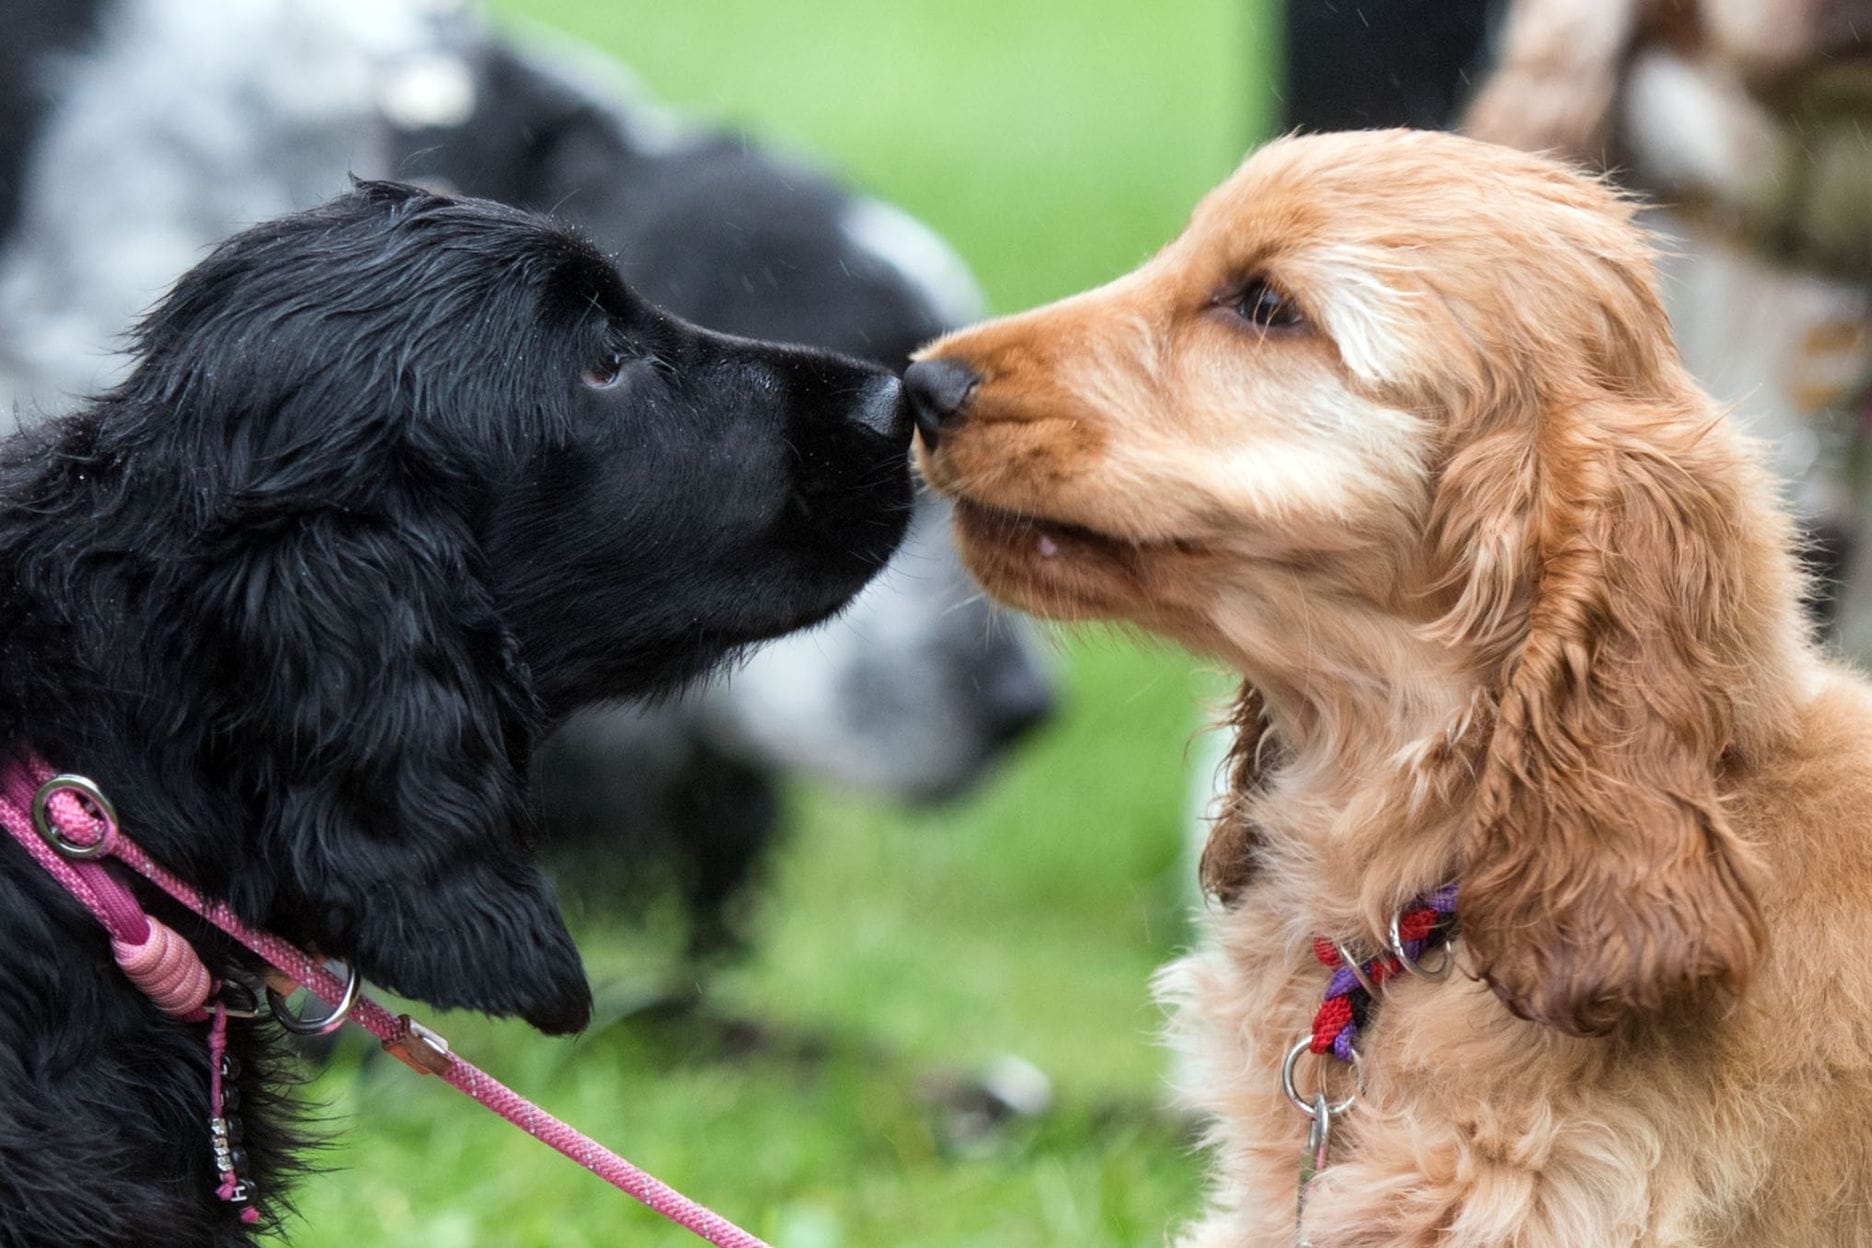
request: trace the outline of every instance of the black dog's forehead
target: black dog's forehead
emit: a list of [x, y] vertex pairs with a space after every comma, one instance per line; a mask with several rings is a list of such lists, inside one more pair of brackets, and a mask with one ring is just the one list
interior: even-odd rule
[[[309, 211], [255, 227], [226, 242], [181, 282], [142, 328], [146, 351], [164, 331], [194, 333], [219, 320], [250, 329], [312, 316], [334, 329], [348, 322], [359, 335], [414, 323], [467, 332], [522, 333], [528, 325], [499, 325], [502, 318], [519, 322], [554, 313], [555, 330], [596, 312], [613, 318], [632, 315], [637, 306], [609, 263], [589, 243], [524, 212], [487, 201], [451, 198], [393, 183], [361, 183], [354, 191]], [[511, 297], [520, 289], [533, 291], [537, 304]]]
[[478, 200], [450, 198], [395, 184], [361, 183], [353, 192], [314, 209], [254, 227], [229, 240], [183, 277], [138, 328], [138, 364], [116, 393], [123, 412], [166, 412], [162, 422], [130, 419], [124, 436], [190, 447], [196, 456], [238, 454], [271, 464], [313, 442], [345, 441], [425, 455], [484, 475], [515, 463], [513, 456], [565, 438], [576, 379], [622, 339], [655, 334], [608, 262], [589, 244], [520, 210]]
[[382, 240], [392, 246], [401, 243], [432, 249], [440, 256], [471, 257], [497, 248], [518, 265], [585, 264], [608, 270], [607, 262], [585, 241], [525, 211], [489, 200], [441, 195], [411, 185], [368, 180], [322, 206], [258, 227], [253, 233], [263, 241], [270, 232], [286, 243], [304, 242], [316, 253], [333, 246]]

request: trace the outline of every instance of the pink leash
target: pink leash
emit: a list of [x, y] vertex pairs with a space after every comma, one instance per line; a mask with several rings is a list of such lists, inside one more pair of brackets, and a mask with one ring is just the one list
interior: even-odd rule
[[223, 902], [207, 898], [157, 864], [123, 833], [109, 804], [93, 783], [83, 777], [58, 775], [34, 754], [9, 765], [0, 779], [0, 822], [53, 877], [98, 918], [110, 935], [113, 953], [122, 969], [163, 1011], [188, 1021], [210, 1020], [212, 1122], [221, 1198], [242, 1205], [243, 1221], [259, 1220], [238, 1174], [238, 1150], [229, 1136], [223, 1102], [226, 1008], [209, 1002], [218, 986], [186, 940], [145, 912], [133, 893], [102, 864], [105, 857], [115, 858], [263, 959], [292, 985], [301, 986], [340, 1013], [350, 1001], [349, 1016], [413, 1069], [432, 1073], [658, 1213], [719, 1248], [770, 1248], [761, 1240], [686, 1197], [532, 1103], [449, 1050], [446, 1040], [406, 1015], [395, 1016], [295, 946], [244, 924]]

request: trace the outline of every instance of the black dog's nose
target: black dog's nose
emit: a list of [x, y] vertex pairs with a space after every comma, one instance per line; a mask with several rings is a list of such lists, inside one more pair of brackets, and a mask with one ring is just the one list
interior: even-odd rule
[[964, 408], [981, 379], [974, 370], [955, 360], [935, 359], [912, 363], [904, 374], [904, 384], [913, 411], [916, 427], [927, 447], [933, 450], [938, 446], [941, 430], [959, 423]]
[[902, 387], [895, 375], [883, 374], [876, 382], [867, 387], [853, 414], [858, 423], [897, 444], [907, 445], [911, 435], [912, 416]]

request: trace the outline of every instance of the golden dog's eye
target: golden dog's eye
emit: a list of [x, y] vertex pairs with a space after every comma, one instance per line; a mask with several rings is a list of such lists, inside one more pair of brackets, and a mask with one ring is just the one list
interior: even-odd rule
[[1273, 330], [1299, 326], [1304, 320], [1297, 306], [1283, 294], [1265, 281], [1258, 279], [1247, 284], [1228, 306], [1239, 318], [1264, 330]]
[[607, 388], [615, 384], [623, 371], [625, 363], [624, 353], [617, 351], [610, 351], [594, 363], [588, 366], [581, 375], [582, 383], [589, 387], [600, 389]]

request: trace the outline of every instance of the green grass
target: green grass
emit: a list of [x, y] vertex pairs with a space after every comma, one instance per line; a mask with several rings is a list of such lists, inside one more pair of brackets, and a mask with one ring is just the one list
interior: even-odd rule
[[[1207, 682], [1184, 658], [1096, 635], [1062, 646], [1067, 705], [1058, 723], [977, 798], [945, 811], [907, 814], [815, 790], [790, 795], [796, 829], [758, 916], [756, 955], [710, 984], [714, 1010], [758, 1023], [759, 1043], [623, 1016], [667, 970], [643, 932], [588, 920], [580, 931], [606, 1022], [571, 1043], [470, 1017], [439, 1020], [456, 1044], [509, 1083], [784, 1248], [1154, 1245], [1195, 1202], [1200, 1170], [1183, 1126], [1160, 1111], [1163, 1062], [1146, 980], [1187, 938], [1179, 824], [1186, 795], [1185, 751]], [[1197, 197], [1231, 168], [1264, 121], [1256, 112], [1260, 33], [1238, 0], [818, 0], [811, 4], [753, 0], [509, 0], [507, 12], [574, 32], [622, 56], [665, 99], [812, 156], [925, 218], [963, 250], [1001, 311], [1057, 297], [1124, 272], [1176, 233]], [[302, 1245], [680, 1245], [694, 1243], [437, 1083], [349, 1049], [316, 1087], [339, 1131], [326, 1174], [306, 1184], [292, 1241]], [[961, 1133], [932, 1090], [1006, 1053], [1036, 1064], [1053, 1080], [1057, 1107], [1036, 1120], [984, 1134]]]

